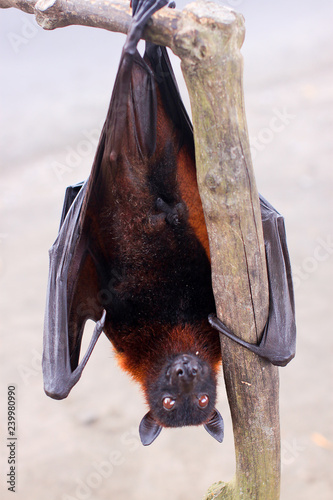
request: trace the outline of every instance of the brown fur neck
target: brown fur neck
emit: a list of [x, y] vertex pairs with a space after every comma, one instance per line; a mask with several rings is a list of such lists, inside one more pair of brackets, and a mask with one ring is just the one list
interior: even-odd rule
[[117, 345], [114, 343], [118, 361], [121, 367], [126, 371], [137, 381], [141, 384], [144, 390], [150, 381], [154, 380], [158, 376], [163, 365], [176, 355], [183, 354], [191, 354], [199, 356], [212, 366], [215, 373], [217, 372], [221, 358], [220, 344], [218, 334], [209, 325], [206, 320], [201, 323], [169, 326], [158, 323], [154, 325], [144, 326], [134, 332], [128, 331], [123, 333], [121, 337], [121, 343], [122, 349], [117, 349]]

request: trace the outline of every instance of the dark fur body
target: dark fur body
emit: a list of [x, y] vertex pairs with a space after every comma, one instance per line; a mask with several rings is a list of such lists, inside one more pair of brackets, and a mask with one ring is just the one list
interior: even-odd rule
[[[116, 152], [107, 142], [113, 134], [114, 120], [108, 118], [104, 129], [106, 141], [101, 162], [96, 163], [88, 183], [88, 201], [82, 230], [98, 236], [98, 241], [89, 241], [89, 249], [85, 265], [88, 270], [77, 279], [72, 291], [71, 324], [75, 328], [70, 332], [72, 370], [77, 366], [80, 341], [85, 320], [89, 317], [96, 319], [106, 310], [104, 331], [113, 344], [121, 367], [140, 383], [148, 401], [150, 387], [157, 379], [163, 366], [180, 353], [197, 355], [210, 365], [214, 381], [221, 357], [218, 333], [208, 324], [208, 315], [215, 310], [211, 279], [208, 239], [196, 178], [193, 135], [182, 108], [170, 107], [170, 96], [163, 96], [147, 50], [145, 61], [136, 53], [132, 73], [130, 100], [137, 103], [125, 122], [126, 131], [120, 139], [121, 143]], [[139, 114], [141, 105], [145, 106], [146, 116], [155, 117], [145, 133], [148, 137], [134, 131], [135, 113]], [[96, 262], [100, 269], [93, 281], [97, 285], [92, 291], [89, 302], [86, 297], [82, 304], [81, 296], [86, 287], [82, 280], [95, 274]], [[152, 59], [160, 48], [152, 47], [150, 51]], [[149, 90], [150, 101], [142, 94], [142, 89]], [[77, 310], [82, 314], [78, 321]], [[167, 86], [170, 81], [162, 82]]]
[[[156, 112], [156, 135], [154, 152], [139, 140], [122, 146], [121, 151], [126, 150], [126, 158], [120, 152], [112, 162], [109, 155], [104, 155], [100, 168], [103, 186], [99, 185], [94, 171], [91, 176], [92, 193], [96, 192], [98, 207], [93, 203], [88, 205], [85, 223], [98, 225], [99, 247], [103, 241], [104, 255], [99, 250], [98, 263], [104, 267], [99, 275], [98, 289], [110, 292], [99, 296], [100, 309], [105, 308], [107, 313], [104, 331], [110, 339], [119, 355], [120, 364], [142, 383], [147, 379], [151, 378], [155, 365], [159, 367], [170, 355], [181, 352], [198, 352], [215, 365], [220, 356], [219, 339], [215, 331], [208, 325], [207, 316], [215, 309], [211, 281], [208, 240], [196, 179], [193, 138], [178, 111], [178, 123], [174, 123], [167, 109], [148, 63], [137, 54], [132, 73], [132, 92], [155, 84], [157, 102], [152, 104], [151, 113]], [[128, 141], [129, 134], [124, 134], [124, 142]], [[77, 293], [81, 291], [77, 281]], [[138, 96], [134, 95], [133, 100], [138, 100]]]

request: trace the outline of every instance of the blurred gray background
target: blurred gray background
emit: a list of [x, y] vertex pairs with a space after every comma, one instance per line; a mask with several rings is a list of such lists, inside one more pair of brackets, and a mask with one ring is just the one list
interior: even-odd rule
[[[18, 460], [17, 500], [105, 500], [110, 498], [140, 500], [192, 500], [201, 498], [211, 482], [231, 479], [234, 473], [234, 457], [232, 431], [227, 401], [221, 374], [218, 407], [225, 419], [225, 442], [220, 446], [201, 428], [165, 430], [150, 448], [141, 447], [138, 438], [138, 424], [146, 410], [140, 390], [117, 368], [109, 342], [103, 338], [98, 344], [80, 382], [65, 401], [54, 401], [43, 395], [41, 363], [43, 319], [48, 269], [48, 249], [56, 237], [66, 185], [85, 179], [90, 169], [99, 134], [107, 109], [125, 36], [87, 27], [70, 27], [47, 32], [38, 27], [32, 16], [13, 9], [0, 11], [1, 212], [0, 235], [1, 330], [0, 498], [11, 498], [4, 479], [7, 472], [6, 427], [6, 388], [11, 383], [17, 384]], [[281, 371], [282, 500], [331, 500], [333, 491], [332, 470], [333, 462], [332, 339], [333, 217], [332, 120], [333, 76], [333, 4], [332, 0], [298, 1], [231, 0], [222, 3], [244, 13], [247, 33], [243, 48], [245, 101], [254, 166], [259, 190], [285, 217], [295, 285], [298, 333], [297, 358]], [[173, 59], [185, 102], [189, 105], [178, 62]], [[187, 2], [177, 1], [180, 10]]]

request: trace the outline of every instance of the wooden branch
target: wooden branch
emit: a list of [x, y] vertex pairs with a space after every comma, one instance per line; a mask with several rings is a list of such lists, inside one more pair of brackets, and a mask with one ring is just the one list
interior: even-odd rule
[[[51, 30], [72, 25], [77, 25], [101, 28], [114, 32], [127, 33], [131, 18], [131, 10], [129, 6], [129, 0], [117, 0], [110, 2], [102, 0], [0, 0], [0, 8], [5, 8], [14, 7], [29, 13], [35, 13], [37, 22], [44, 30]], [[150, 41], [173, 48], [173, 38], [178, 29], [178, 25], [182, 17], [181, 11], [174, 9], [169, 9], [165, 8], [155, 14], [149, 24], [145, 31], [144, 38]]]
[[34, 9], [36, 2], [36, 0], [0, 0], [0, 8], [8, 8], [13, 7], [28, 13], [34, 13]]
[[[265, 324], [268, 312], [268, 291], [262, 230], [258, 196], [251, 161], [243, 98], [241, 46], [244, 38], [244, 21], [242, 16], [227, 8], [202, 0], [198, 0], [181, 11], [165, 9], [155, 14], [144, 35], [150, 41], [168, 46], [181, 58], [182, 68], [190, 96], [194, 126], [198, 180], [209, 236], [212, 261], [213, 284], [218, 316], [240, 337], [252, 342], [256, 342]], [[206, 499], [248, 499], [277, 500], [279, 496], [280, 472], [280, 448], [277, 368], [221, 336], [224, 376], [232, 415], [236, 454], [236, 476], [231, 483], [214, 485], [207, 494]], [[47, 30], [74, 24], [98, 27], [112, 31], [127, 32], [130, 20], [129, 2], [121, 0], [111, 3], [100, 0], [39, 0], [36, 4], [31, 0], [0, 0], [0, 7], [15, 7], [28, 12], [35, 12], [38, 23]]]
[[[244, 37], [244, 22], [242, 16], [208, 3], [190, 5], [192, 25], [185, 27], [177, 33], [177, 53], [181, 58], [183, 71], [191, 101], [195, 138], [197, 172], [200, 192], [205, 214], [211, 249], [214, 293], [218, 316], [239, 336], [250, 342], [256, 342], [265, 325], [268, 313], [268, 289], [261, 220], [257, 191], [252, 166], [244, 107], [242, 74], [243, 66], [240, 50]], [[215, 485], [205, 498], [234, 499], [253, 499], [274, 500], [279, 498], [280, 470], [280, 447], [277, 368], [221, 336], [222, 355], [224, 374], [233, 423], [236, 454], [236, 477], [232, 483]]]

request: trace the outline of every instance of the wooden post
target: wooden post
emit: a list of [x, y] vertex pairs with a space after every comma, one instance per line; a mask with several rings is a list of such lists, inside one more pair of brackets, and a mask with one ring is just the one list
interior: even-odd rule
[[[164, 9], [156, 14], [145, 32], [145, 38], [170, 47], [181, 59], [183, 72], [190, 96], [193, 118], [198, 180], [208, 229], [212, 262], [213, 284], [218, 316], [239, 336], [250, 342], [258, 342], [268, 315], [268, 290], [262, 229], [258, 196], [251, 161], [243, 97], [241, 45], [244, 39], [244, 21], [241, 15], [228, 8], [202, 0], [198, 0], [181, 11]], [[280, 447], [277, 368], [229, 340], [221, 336], [224, 377], [232, 416], [236, 454], [236, 475], [232, 482], [213, 485], [207, 493], [206, 499], [222, 499], [275, 500], [279, 498], [280, 473]], [[121, 0], [111, 3], [100, 0], [39, 0], [35, 6], [33, 0], [0, 0], [0, 7], [16, 7], [29, 12], [35, 11], [38, 22], [47, 30], [74, 24], [100, 27], [114, 31], [126, 32], [130, 21], [130, 14], [127, 1]]]
[[[240, 49], [244, 39], [244, 21], [242, 16], [226, 9], [218, 9], [214, 3], [201, 2], [188, 6], [185, 10], [191, 13], [192, 26], [188, 24], [178, 31], [176, 52], [181, 58], [183, 71], [191, 101], [195, 138], [197, 173], [209, 237], [212, 262], [213, 286], [218, 316], [239, 336], [250, 342], [258, 342], [268, 316], [268, 288], [259, 201], [252, 167], [244, 106], [242, 77], [243, 67]], [[280, 448], [277, 368], [222, 336], [221, 343], [224, 375], [233, 424], [236, 455], [236, 476], [231, 483], [214, 485], [205, 498], [274, 500], [279, 498], [280, 472]]]

